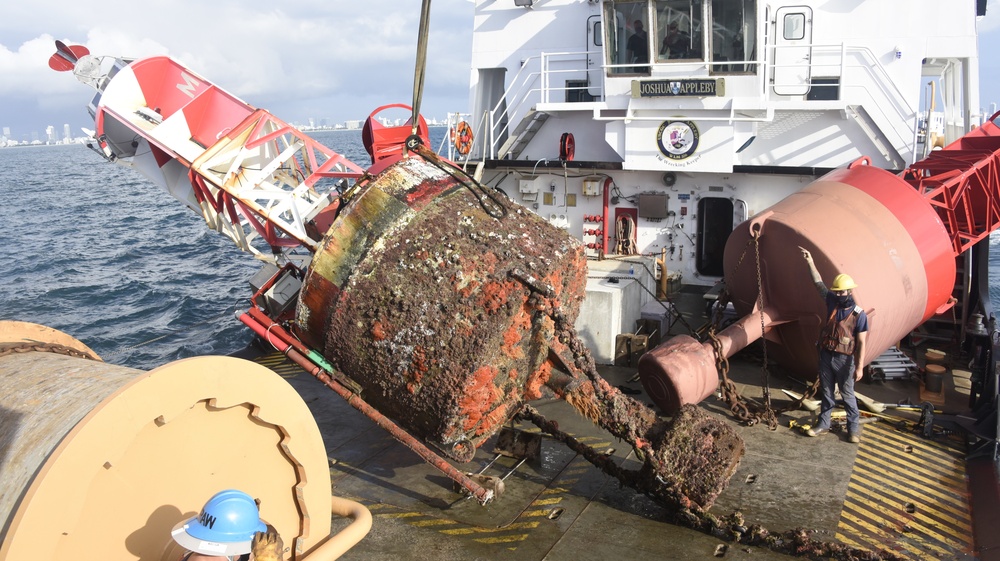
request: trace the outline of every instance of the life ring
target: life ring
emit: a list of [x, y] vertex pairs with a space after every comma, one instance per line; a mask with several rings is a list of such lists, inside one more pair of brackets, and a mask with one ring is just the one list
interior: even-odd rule
[[471, 149], [473, 141], [473, 135], [471, 127], [466, 121], [460, 121], [452, 132], [452, 138], [456, 149], [459, 154], [464, 155], [468, 154]]
[[562, 134], [560, 141], [560, 160], [565, 161], [572, 161], [575, 156], [575, 140], [572, 133], [567, 132]]

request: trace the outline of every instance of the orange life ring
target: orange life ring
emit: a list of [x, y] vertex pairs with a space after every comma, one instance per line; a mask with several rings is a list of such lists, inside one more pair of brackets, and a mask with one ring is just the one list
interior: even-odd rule
[[561, 135], [560, 144], [560, 160], [565, 161], [572, 161], [575, 156], [575, 140], [572, 133], [566, 132]]
[[455, 148], [459, 154], [464, 155], [468, 154], [471, 150], [473, 139], [473, 135], [471, 127], [466, 121], [460, 121], [452, 132], [452, 136]]

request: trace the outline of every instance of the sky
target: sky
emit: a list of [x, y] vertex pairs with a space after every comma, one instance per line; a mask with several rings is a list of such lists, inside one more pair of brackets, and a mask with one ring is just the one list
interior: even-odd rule
[[[293, 2], [266, 0], [108, 0], [97, 2], [85, 0], [0, 0], [0, 127], [10, 127], [13, 139], [22, 140], [52, 124], [60, 131], [66, 122], [77, 136], [81, 127], [93, 127], [85, 109], [93, 91], [68, 74], [51, 71], [46, 64], [56, 39], [87, 46], [93, 54], [136, 57], [168, 54], [205, 78], [256, 107], [267, 109], [285, 122], [306, 123], [309, 117], [334, 123], [365, 118], [377, 107], [391, 103], [412, 103], [420, 0], [297, 0]], [[468, 112], [471, 51], [473, 0], [433, 0], [421, 113], [427, 118], [444, 119], [448, 112]], [[987, 16], [980, 19], [980, 99], [983, 109], [1000, 102], [1000, 58], [991, 55], [1000, 51], [1000, 0], [989, 0]]]
[[[337, 123], [352, 119], [365, 119], [377, 106], [393, 103], [411, 104], [421, 2], [417, 0], [296, 0], [292, 3], [270, 0], [38, 0], [32, 1], [0, 0], [0, 127], [11, 127], [11, 137], [18, 140], [36, 130], [41, 135], [47, 125], [55, 125], [61, 137], [63, 123], [68, 123], [76, 137], [82, 127], [94, 128], [86, 109], [94, 91], [67, 73], [52, 72], [47, 63], [57, 39], [87, 46], [93, 55], [140, 57], [168, 54], [211, 82], [287, 122], [304, 123], [311, 117]], [[445, 119], [447, 112], [468, 112], [473, 4], [472, 0], [433, 0], [421, 112], [427, 118]]]

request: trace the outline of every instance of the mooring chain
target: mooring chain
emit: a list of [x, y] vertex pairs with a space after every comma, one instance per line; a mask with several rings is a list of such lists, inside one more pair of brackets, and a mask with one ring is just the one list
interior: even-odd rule
[[755, 415], [751, 413], [749, 406], [739, 393], [735, 385], [728, 377], [729, 363], [722, 350], [722, 344], [716, 335], [714, 328], [710, 328], [708, 333], [716, 359], [716, 367], [721, 377], [720, 388], [720, 395], [722, 399], [729, 407], [734, 417], [748, 426], [756, 424], [758, 420]]
[[[529, 420], [545, 433], [564, 443], [591, 463], [626, 486], [636, 489], [650, 497], [666, 509], [666, 518], [670, 522], [737, 543], [765, 548], [782, 553], [804, 557], [855, 561], [862, 559], [873, 561], [904, 561], [904, 559], [884, 550], [871, 551], [831, 542], [820, 541], [811, 537], [812, 532], [800, 528], [779, 533], [774, 533], [757, 524], [747, 525], [742, 514], [737, 511], [720, 518], [681, 499], [673, 488], [656, 478], [652, 480], [625, 469], [616, 463], [613, 456], [600, 452], [558, 428], [558, 424], [546, 418], [529, 404], [524, 404], [517, 414], [522, 418]], [[595, 382], [600, 376], [590, 353], [563, 312], [552, 287], [519, 269], [509, 271], [509, 276], [523, 283], [532, 293], [532, 298], [543, 302], [538, 302], [537, 308], [551, 318], [555, 324], [555, 336], [569, 348], [579, 369], [595, 383], [595, 391], [600, 391], [601, 385]], [[716, 354], [720, 372], [728, 372], [728, 361], [717, 348]], [[743, 401], [734, 411], [743, 411], [747, 419], [754, 417]], [[733, 395], [740, 399], [733, 383], [724, 378]], [[714, 345], [721, 345], [712, 331]]]
[[740, 267], [744, 259], [749, 248], [751, 243], [754, 243], [755, 239], [754, 238], [747, 241], [746, 245], [744, 247], [740, 257], [730, 276], [734, 278]]
[[760, 419], [767, 423], [770, 430], [777, 430], [777, 418], [771, 404], [769, 385], [769, 378], [767, 348], [765, 333], [765, 326], [763, 292], [759, 239], [762, 231], [758, 228], [752, 232], [755, 249], [757, 284], [758, 295], [757, 300], [757, 305], [759, 312], [761, 328], [761, 344], [763, 351], [763, 357], [761, 375], [761, 383], [763, 395], [764, 407]]
[[99, 361], [101, 361], [97, 356], [74, 348], [59, 344], [39, 342], [32, 342], [30, 343], [24, 343], [0, 345], [0, 357], [15, 353], [44, 352], [53, 353]]
[[557, 340], [565, 345], [572, 355], [574, 365], [594, 383], [595, 391], [602, 392], [603, 386], [597, 381], [601, 378], [597, 370], [597, 366], [588, 348], [577, 334], [574, 326], [567, 318], [555, 296], [554, 288], [522, 270], [517, 267], [507, 272], [510, 277], [520, 282], [532, 292], [531, 298], [541, 300], [535, 305], [539, 310], [551, 318], [554, 323], [554, 335]]
[[[886, 550], [871, 551], [812, 538], [812, 532], [799, 528], [778, 533], [772, 532], [758, 524], [747, 524], [741, 512], [737, 511], [722, 517], [701, 509], [680, 497], [674, 488], [657, 478], [642, 477], [639, 472], [627, 470], [617, 463], [614, 456], [597, 450], [560, 429], [557, 423], [548, 419], [529, 404], [524, 404], [517, 415], [531, 422], [542, 431], [563, 443], [623, 485], [637, 490], [647, 495], [664, 508], [665, 521], [736, 543], [765, 548], [781, 553], [817, 559], [834, 559], [840, 561], [856, 561], [862, 559], [873, 561], [904, 561], [904, 559]], [[566, 318], [551, 307], [555, 321], [561, 321]]]

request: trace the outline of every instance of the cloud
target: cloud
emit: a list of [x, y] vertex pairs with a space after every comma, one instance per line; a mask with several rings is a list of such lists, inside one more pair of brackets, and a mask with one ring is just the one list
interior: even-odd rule
[[[255, 106], [270, 108], [280, 119], [297, 120], [311, 115], [339, 120], [364, 117], [373, 107], [361, 108], [361, 101], [411, 102], [420, 2], [392, 0], [303, 0], [278, 7], [273, 2], [260, 0], [223, 0], [209, 3], [192, 0], [104, 1], [98, 11], [92, 4], [65, 0], [43, 0], [38, 3], [0, 2], [0, 98], [34, 101], [40, 111], [79, 111], [91, 94], [67, 74], [52, 72], [47, 65], [55, 38], [87, 46], [93, 54], [136, 57], [168, 54], [205, 78]], [[467, 109], [473, 5], [469, 0], [436, 0], [432, 5], [425, 90], [436, 95], [428, 104], [451, 105], [447, 111]], [[0, 121], [15, 118], [0, 110]], [[294, 115], [277, 114], [276, 106], [289, 111]], [[325, 108], [325, 114], [305, 113]]]

